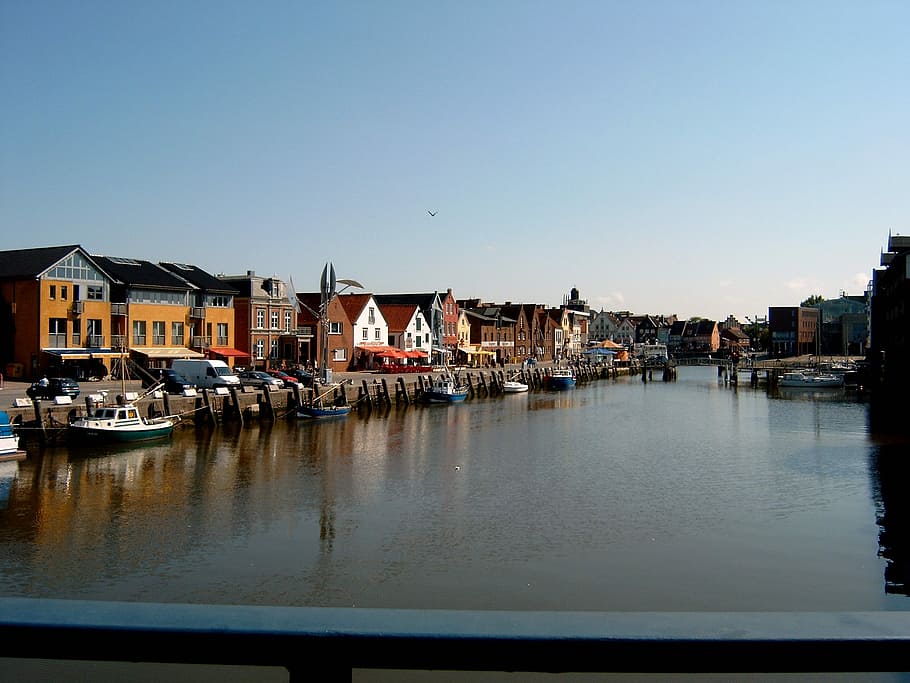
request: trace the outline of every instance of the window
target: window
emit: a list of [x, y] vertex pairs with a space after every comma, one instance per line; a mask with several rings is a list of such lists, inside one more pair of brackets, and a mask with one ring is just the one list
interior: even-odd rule
[[100, 286], [89, 285], [86, 289], [86, 295], [87, 300], [94, 300], [98, 301], [103, 300], [104, 289]]
[[172, 322], [172, 345], [177, 346], [184, 346], [184, 323], [180, 322]]
[[264, 349], [265, 345], [263, 339], [258, 339], [255, 344], [255, 354], [257, 359], [264, 359]]
[[290, 332], [291, 328], [292, 320], [292, 315], [291, 311], [286, 311], [284, 316], [285, 322], [284, 328], [286, 332]]
[[61, 286], [61, 300], [67, 300], [68, 296], [68, 290], [67, 286]]
[[153, 321], [153, 345], [164, 345], [166, 342], [166, 327], [164, 321]]
[[97, 347], [104, 346], [103, 326], [102, 319], [89, 319], [87, 322], [87, 331], [86, 346]]
[[217, 346], [228, 346], [228, 323], [217, 323]]
[[205, 298], [205, 305], [208, 307], [212, 307], [227, 308], [231, 306], [232, 297], [225, 295], [207, 295]]
[[265, 313], [264, 309], [256, 309], [256, 328], [260, 329], [264, 328], [265, 324]]
[[329, 322], [329, 334], [338, 334], [338, 335], [342, 334], [342, 322]]
[[375, 310], [373, 307], [369, 307], [368, 312], [368, 324], [374, 324], [375, 322]]
[[418, 348], [421, 348], [422, 344], [421, 345], [422, 340], [420, 336], [417, 336], [415, 339], [416, 344], [414, 345]]
[[362, 331], [362, 339], [364, 340], [368, 340], [368, 328], [364, 327]]
[[346, 348], [337, 348], [332, 350], [332, 357], [333, 361], [346, 361]]
[[77, 318], [72, 321], [72, 345], [75, 347], [79, 347], [82, 345], [81, 338], [81, 320]]
[[421, 331], [422, 327], [422, 318], [418, 317], [416, 319], [416, 329], [417, 331]]
[[271, 329], [279, 329], [279, 311], [271, 311], [270, 318], [270, 323]]
[[279, 345], [277, 339], [272, 339], [270, 347], [270, 356], [269, 354], [270, 359], [278, 359], [278, 349]]
[[135, 320], [133, 323], [133, 345], [142, 346], [146, 345], [146, 332], [147, 326], [146, 321]]
[[49, 299], [54, 300], [56, 299], [56, 295], [57, 290], [56, 285], [50, 285], [49, 290]]
[[380, 328], [375, 328], [374, 333], [374, 339], [378, 341], [381, 340], [381, 332]]

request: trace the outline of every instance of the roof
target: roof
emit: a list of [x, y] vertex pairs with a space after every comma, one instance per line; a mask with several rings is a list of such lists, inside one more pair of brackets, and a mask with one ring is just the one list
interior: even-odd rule
[[350, 321], [355, 321], [366, 306], [372, 296], [371, 294], [346, 294], [337, 296], [347, 316]]
[[93, 255], [92, 259], [104, 270], [121, 282], [131, 287], [139, 287], [157, 289], [182, 290], [195, 289], [195, 286], [173, 274], [161, 266], [148, 261], [136, 259]]
[[84, 255], [89, 256], [79, 245], [68, 245], [48, 247], [0, 251], [0, 278], [11, 279], [36, 278], [55, 264], [76, 250], [82, 251]]
[[389, 330], [395, 332], [404, 330], [410, 322], [418, 308], [417, 304], [380, 304], [380, 308], [383, 316], [387, 322]]
[[195, 265], [171, 262], [162, 262], [159, 265], [176, 275], [208, 293], [222, 293], [234, 295], [239, 294], [239, 290], [230, 284], [212, 275]]

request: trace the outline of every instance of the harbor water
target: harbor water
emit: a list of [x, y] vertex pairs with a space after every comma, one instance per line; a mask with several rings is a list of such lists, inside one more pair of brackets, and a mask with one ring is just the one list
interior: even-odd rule
[[910, 609], [907, 593], [906, 441], [871, 434], [867, 405], [843, 393], [772, 395], [744, 384], [735, 389], [718, 380], [715, 368], [680, 368], [678, 381], [644, 383], [637, 377], [593, 381], [573, 390], [476, 398], [457, 405], [413, 406], [331, 420], [182, 428], [162, 443], [88, 450], [33, 449], [0, 489], [0, 595], [161, 602], [309, 606], [527, 610], [738, 611], [850, 611]]

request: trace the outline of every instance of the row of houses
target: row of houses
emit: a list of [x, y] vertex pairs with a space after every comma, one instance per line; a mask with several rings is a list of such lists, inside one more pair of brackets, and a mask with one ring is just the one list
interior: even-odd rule
[[374, 367], [378, 364], [459, 362], [477, 365], [531, 358], [550, 360], [579, 354], [587, 344], [589, 313], [564, 306], [555, 308], [540, 304], [493, 304], [456, 298], [451, 288], [429, 293], [385, 294], [332, 292], [327, 300], [321, 292], [295, 292], [290, 281], [249, 272], [239, 275], [212, 274], [197, 266], [178, 262], [160, 262], [92, 254], [79, 244], [0, 251], [0, 367], [8, 377], [30, 378], [46, 374], [67, 374], [81, 379], [115, 373], [127, 358], [145, 368], [166, 367], [176, 358], [215, 358], [236, 365], [266, 368], [326, 363], [334, 371]]

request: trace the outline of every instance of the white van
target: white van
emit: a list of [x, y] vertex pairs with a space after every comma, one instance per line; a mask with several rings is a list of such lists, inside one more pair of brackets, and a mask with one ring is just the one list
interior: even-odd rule
[[203, 359], [184, 360], [173, 360], [171, 368], [186, 379], [189, 383], [194, 384], [199, 388], [210, 388], [235, 386], [240, 388], [240, 379], [224, 361]]

